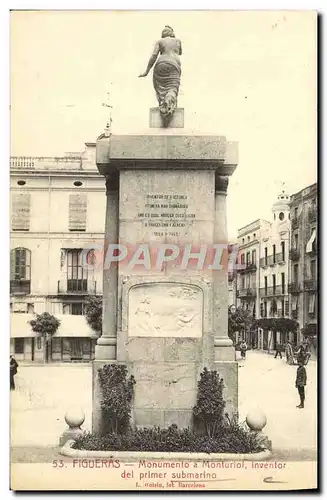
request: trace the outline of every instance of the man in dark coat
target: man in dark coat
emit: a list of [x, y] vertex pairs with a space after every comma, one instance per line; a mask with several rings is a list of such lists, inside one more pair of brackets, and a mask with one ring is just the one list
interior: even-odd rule
[[297, 387], [300, 398], [300, 405], [297, 406], [297, 408], [304, 408], [305, 394], [305, 388], [307, 380], [307, 376], [306, 369], [304, 365], [302, 360], [298, 362], [298, 365], [295, 386]]
[[282, 347], [281, 343], [277, 343], [276, 348], [276, 353], [274, 357], [275, 358], [277, 358], [278, 354], [282, 360]]
[[18, 364], [14, 357], [11, 354], [10, 356], [10, 390], [15, 390], [15, 385], [14, 376], [15, 376], [17, 372]]

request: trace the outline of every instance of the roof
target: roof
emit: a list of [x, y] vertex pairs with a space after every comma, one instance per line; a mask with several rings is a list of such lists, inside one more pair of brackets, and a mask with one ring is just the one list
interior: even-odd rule
[[[56, 317], [61, 323], [57, 331], [52, 338], [72, 337], [97, 338], [98, 336], [87, 323], [84, 316], [72, 315], [56, 315]], [[34, 337], [38, 336], [32, 329], [29, 323], [31, 319], [35, 318], [35, 315], [31, 314], [17, 313], [11, 313], [11, 338]]]

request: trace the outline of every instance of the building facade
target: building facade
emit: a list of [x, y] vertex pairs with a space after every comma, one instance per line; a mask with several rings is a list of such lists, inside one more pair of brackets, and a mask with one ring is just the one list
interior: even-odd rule
[[290, 210], [291, 216], [291, 240], [290, 263], [290, 282], [289, 286], [291, 301], [291, 309], [292, 317], [299, 321], [301, 340], [306, 337], [310, 340], [313, 350], [316, 350], [317, 337], [318, 333], [317, 328], [318, 309], [317, 292], [317, 276], [318, 266], [317, 257], [318, 243], [317, 238], [318, 234], [317, 227], [317, 184], [313, 184], [298, 192], [291, 196]]
[[[237, 306], [249, 311], [253, 319], [283, 317], [289, 317], [288, 281], [290, 228], [290, 196], [283, 190], [272, 207], [272, 221], [259, 219], [238, 230], [239, 254], [239, 261], [242, 265], [237, 274]], [[251, 347], [268, 350], [274, 348], [277, 342], [285, 341], [280, 335], [258, 328], [247, 332], [247, 342]]]
[[[95, 256], [100, 255], [104, 240], [105, 190], [105, 180], [98, 173], [95, 162], [95, 144], [87, 143], [84, 153], [78, 154], [71, 154], [61, 157], [10, 157], [11, 234], [10, 273], [11, 349], [17, 360], [40, 362], [47, 361], [84, 361], [92, 359], [97, 335], [87, 324], [83, 312], [83, 303], [87, 295], [102, 295], [102, 262]], [[31, 330], [29, 323], [34, 314], [47, 311], [60, 320], [60, 327], [49, 344]]]
[[316, 352], [317, 332], [317, 208], [317, 185], [313, 184], [290, 197], [283, 189], [272, 208], [272, 221], [257, 220], [240, 229], [238, 233], [239, 259], [242, 268], [237, 270], [236, 286], [237, 306], [248, 310], [254, 319], [265, 318], [288, 318], [296, 320], [299, 325], [297, 332], [281, 333], [259, 329], [247, 332], [247, 343], [253, 347], [270, 351], [275, 349], [277, 343], [289, 341], [297, 345], [305, 338], [311, 339], [312, 351]]

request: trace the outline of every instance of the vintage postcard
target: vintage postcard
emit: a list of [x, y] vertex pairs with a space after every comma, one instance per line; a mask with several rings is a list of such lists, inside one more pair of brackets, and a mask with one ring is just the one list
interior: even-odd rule
[[194, 491], [317, 490], [317, 371], [318, 353], [318, 217], [316, 129], [317, 15], [316, 11], [50, 11], [10, 11], [11, 150], [10, 155], [10, 458], [10, 486], [12, 490]]

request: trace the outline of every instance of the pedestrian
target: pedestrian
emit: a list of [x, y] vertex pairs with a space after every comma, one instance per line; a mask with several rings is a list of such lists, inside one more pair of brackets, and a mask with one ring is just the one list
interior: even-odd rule
[[306, 369], [302, 360], [298, 363], [298, 365], [295, 386], [297, 387], [300, 398], [300, 404], [296, 407], [299, 408], [304, 408], [305, 394], [305, 388], [307, 380], [307, 376]]
[[280, 359], [282, 359], [282, 347], [281, 343], [277, 343], [276, 348], [276, 353], [274, 357], [276, 359], [279, 354]]
[[15, 356], [10, 355], [10, 390], [15, 390], [15, 385], [14, 376], [17, 374], [18, 364], [14, 357]]
[[244, 358], [245, 360], [247, 348], [247, 344], [246, 344], [245, 340], [242, 340], [241, 344], [240, 345], [241, 356], [243, 360]]
[[302, 344], [301, 343], [297, 352], [296, 351], [296, 356], [298, 365], [300, 365], [300, 363], [304, 365], [307, 358], [306, 348], [305, 347], [303, 343]]

